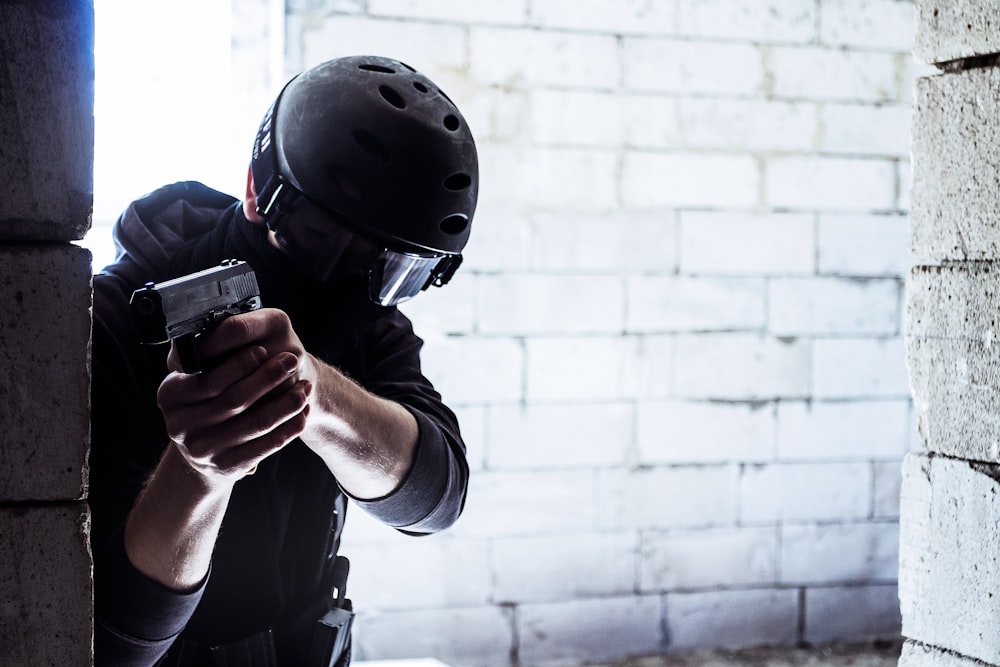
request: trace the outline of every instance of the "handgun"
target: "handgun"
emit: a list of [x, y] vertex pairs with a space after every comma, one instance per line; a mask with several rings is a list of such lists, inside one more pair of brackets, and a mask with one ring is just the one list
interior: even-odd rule
[[205, 370], [206, 365], [199, 352], [197, 338], [230, 316], [259, 309], [261, 304], [256, 276], [247, 262], [231, 259], [223, 261], [219, 266], [158, 283], [149, 282], [142, 288], [134, 291], [130, 301], [130, 309], [137, 334], [141, 343], [151, 345], [174, 341], [184, 372], [194, 374]]

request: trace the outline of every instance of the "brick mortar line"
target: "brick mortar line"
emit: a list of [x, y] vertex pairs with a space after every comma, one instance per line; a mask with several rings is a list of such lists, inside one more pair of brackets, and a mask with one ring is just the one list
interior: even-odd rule
[[956, 658], [974, 663], [980, 665], [988, 666], [992, 667], [991, 663], [985, 661], [968, 655], [963, 654], [955, 650], [943, 647], [933, 644], [926, 643], [918, 639], [906, 637], [906, 642], [925, 651], [938, 651]]
[[948, 73], [958, 73], [974, 69], [979, 69], [1000, 66], [1000, 54], [988, 54], [957, 59], [935, 64], [942, 71]]
[[1000, 257], [996, 258], [984, 259], [977, 258], [969, 259], [943, 259], [937, 262], [925, 263], [916, 263], [909, 267], [912, 271], [935, 271], [939, 272], [948, 271], [975, 270], [985, 270], [1000, 265]]

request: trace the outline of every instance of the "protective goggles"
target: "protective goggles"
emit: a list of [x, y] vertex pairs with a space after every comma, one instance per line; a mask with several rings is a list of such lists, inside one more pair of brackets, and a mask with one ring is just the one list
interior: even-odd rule
[[300, 193], [286, 204], [269, 225], [282, 249], [303, 271], [322, 282], [331, 282], [352, 275], [367, 273], [369, 282], [369, 298], [381, 306], [390, 306], [405, 302], [432, 285], [440, 287], [449, 281], [462, 262], [462, 254], [402, 251], [394, 250], [353, 232], [339, 217]]

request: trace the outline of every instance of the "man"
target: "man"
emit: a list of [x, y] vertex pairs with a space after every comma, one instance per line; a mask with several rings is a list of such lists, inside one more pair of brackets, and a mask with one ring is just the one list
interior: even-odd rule
[[[242, 202], [192, 182], [165, 187], [131, 204], [115, 226], [118, 259], [94, 278], [93, 409], [90, 498], [95, 566], [96, 664], [247, 665], [349, 664], [349, 601], [344, 599], [345, 560], [337, 554], [348, 496], [378, 519], [408, 534], [429, 534], [450, 526], [462, 511], [469, 475], [456, 418], [419, 370], [420, 340], [395, 305], [449, 279], [459, 265], [475, 208], [479, 170], [473, 138], [460, 112], [433, 82], [398, 61], [374, 57], [350, 57], [324, 63], [290, 80], [265, 116], [256, 139]], [[128, 299], [142, 286], [209, 268], [231, 258], [246, 261], [255, 271], [264, 308], [228, 318], [197, 341], [207, 371], [185, 374], [176, 348], [140, 345], [129, 316]]]

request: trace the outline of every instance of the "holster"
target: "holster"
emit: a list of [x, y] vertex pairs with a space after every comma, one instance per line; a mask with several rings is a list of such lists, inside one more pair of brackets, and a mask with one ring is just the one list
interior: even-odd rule
[[346, 584], [349, 571], [349, 560], [345, 557], [338, 555], [332, 569], [332, 586], [329, 598], [330, 602], [328, 610], [319, 619], [313, 627], [305, 667], [347, 667], [350, 663], [351, 655], [351, 631], [354, 615], [352, 603], [346, 596]]
[[312, 639], [305, 665], [309, 667], [347, 667], [350, 663], [350, 635], [354, 614], [348, 600], [348, 608], [335, 608], [326, 613], [317, 623], [313, 630]]
[[[332, 588], [328, 595], [308, 606], [289, 627], [270, 628], [238, 640], [206, 648], [213, 667], [289, 667], [293, 664], [303, 667], [349, 667], [351, 659], [351, 631], [354, 615], [351, 601], [346, 596], [346, 583], [349, 567], [348, 559], [338, 555], [332, 569]], [[205, 663], [205, 647], [180, 638], [160, 663], [160, 667], [202, 667]], [[281, 644], [290, 642], [294, 645], [289, 650], [302, 657], [293, 662], [282, 654]]]

